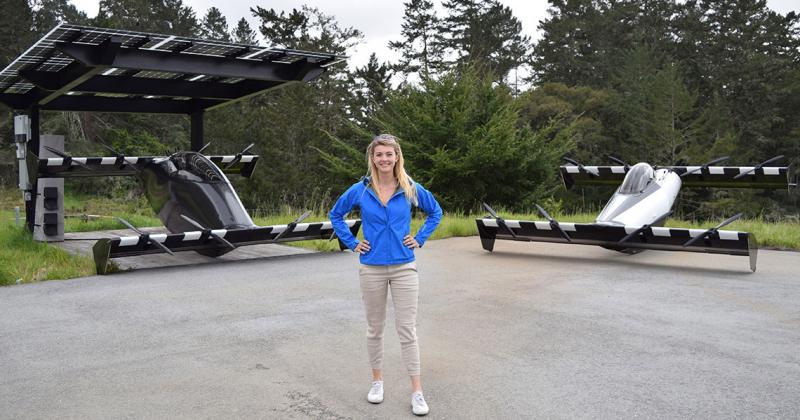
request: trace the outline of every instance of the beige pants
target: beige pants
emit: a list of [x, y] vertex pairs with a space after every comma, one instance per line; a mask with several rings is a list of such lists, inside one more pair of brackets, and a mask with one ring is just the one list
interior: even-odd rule
[[401, 353], [409, 375], [420, 375], [420, 360], [416, 332], [416, 321], [419, 287], [419, 280], [415, 261], [407, 264], [381, 266], [361, 265], [359, 271], [360, 282], [368, 326], [367, 331], [367, 348], [372, 369], [382, 369], [383, 355], [383, 341], [387, 309], [387, 289], [391, 291], [395, 312], [395, 324], [401, 346]]

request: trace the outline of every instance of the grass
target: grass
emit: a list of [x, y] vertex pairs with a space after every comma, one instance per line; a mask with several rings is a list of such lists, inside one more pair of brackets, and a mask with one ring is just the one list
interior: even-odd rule
[[43, 243], [33, 241], [30, 233], [23, 226], [15, 226], [14, 222], [9, 220], [13, 217], [13, 212], [4, 211], [0, 213], [3, 217], [3, 222], [0, 226], [0, 285], [35, 282], [44, 280], [63, 279], [92, 275], [96, 272], [92, 257], [73, 255], [60, 248]]
[[[22, 227], [15, 226], [13, 206], [21, 207], [24, 221], [24, 206], [19, 192], [15, 190], [0, 191], [0, 267], [0, 285], [5, 285], [55, 279], [64, 279], [94, 274], [94, 265], [91, 257], [73, 255], [57, 247], [33, 241], [30, 234]], [[161, 226], [161, 223], [145, 200], [141, 197], [123, 200], [72, 195], [65, 196], [65, 213], [69, 216], [65, 222], [65, 231], [78, 232], [125, 228], [111, 215], [121, 217], [138, 227]], [[800, 250], [800, 222], [791, 221], [774, 223], [756, 219], [741, 219], [723, 228], [727, 230], [747, 231], [754, 234], [760, 247], [787, 250]], [[430, 239], [478, 235], [474, 215], [447, 213]], [[254, 223], [264, 226], [289, 223], [302, 212], [286, 208], [285, 214], [254, 217]], [[338, 241], [315, 240], [309, 241], [288, 242], [284, 244], [319, 251], [339, 251]], [[719, 221], [695, 222], [669, 219], [665, 226], [685, 228], [706, 228], [715, 226]], [[585, 223], [594, 221], [596, 214], [580, 213], [552, 215], [560, 221]], [[501, 217], [511, 220], [544, 220], [539, 214], [500, 212]], [[327, 220], [327, 214], [320, 208], [305, 220], [309, 222]], [[412, 219], [411, 233], [418, 231], [425, 220], [420, 217]], [[361, 229], [358, 236], [362, 237]]]

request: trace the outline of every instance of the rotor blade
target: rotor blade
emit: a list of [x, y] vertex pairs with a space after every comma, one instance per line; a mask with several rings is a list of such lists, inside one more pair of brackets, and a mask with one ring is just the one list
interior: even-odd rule
[[137, 233], [141, 236], [147, 237], [149, 243], [154, 245], [158, 247], [165, 252], [169, 254], [174, 256], [174, 252], [172, 251], [164, 245], [157, 241], [153, 240], [149, 238], [149, 234], [144, 233], [123, 219], [119, 217], [114, 217], [116, 219], [130, 229]]
[[730, 156], [722, 156], [724, 157], [717, 158], [710, 161], [690, 171], [685, 172], [679, 176], [682, 177], [694, 173], [703, 169], [706, 169], [711, 165], [730, 159]]
[[112, 152], [116, 157], [124, 156], [118, 152], [114, 149], [107, 145], [107, 144], [100, 142], [100, 144], [108, 150]]
[[703, 166], [709, 166], [725, 161], [730, 159], [730, 156], [724, 156], [719, 158], [718, 158], [708, 162]]
[[554, 221], [554, 220], [542, 207], [535, 203], [534, 204], [535, 206], [538, 210], [541, 215], [550, 221]]
[[242, 156], [241, 154], [237, 154], [232, 161], [227, 164], [224, 168], [224, 170], [226, 170], [230, 168], [236, 164], [241, 160]]
[[744, 214], [740, 212], [740, 213], [737, 214], [727, 219], [715, 227], [714, 230], [719, 229], [733, 222], [734, 221], [739, 219]]
[[66, 158], [71, 158], [71, 156], [70, 155], [66, 153], [56, 149], [49, 146], [43, 146], [43, 148], [49, 151], [54, 154], [58, 155], [59, 157]]
[[683, 244], [683, 248], [689, 246], [701, 240], [718, 231], [718, 229], [727, 225], [740, 218], [744, 213], [739, 213], [727, 219], [715, 227], [711, 228], [707, 230], [701, 234], [691, 239]]
[[627, 163], [620, 159], [614, 156], [609, 154], [610, 155], [606, 155], [608, 159], [625, 167], [626, 169], [630, 167], [629, 166]]
[[234, 245], [222, 237], [214, 233], [209, 229], [208, 229], [203, 226], [198, 222], [183, 214], [180, 216], [186, 221], [202, 231], [208, 230], [211, 237], [232, 249], [236, 249], [235, 245]]
[[499, 217], [497, 214], [487, 203], [483, 202], [482, 204], [485, 209], [490, 213], [490, 215], [496, 219], [500, 218]]
[[783, 158], [785, 156], [783, 155], [778, 155], [766, 161], [762, 162], [759, 166], [763, 166], [762, 167], [765, 165], [773, 162]]
[[576, 161], [568, 157], [565, 156], [561, 158], [563, 159], [563, 160], [576, 166], [583, 166]]
[[296, 224], [297, 224], [301, 223], [304, 220], [310, 215], [311, 215], [311, 211], [308, 210], [305, 212], [293, 222]]
[[115, 217], [116, 221], [117, 220], [131, 230], [135, 232], [140, 235], [144, 235], [144, 232], [141, 231], [135, 227], [125, 220], [119, 217]]
[[208, 142], [200, 149], [196, 152], [202, 154], [203, 151], [212, 144], [212, 142]]
[[173, 251], [172, 251], [167, 247], [159, 242], [151, 239], [150, 239], [148, 235], [148, 242], [158, 247], [165, 252], [173, 256], [175, 255]]
[[244, 154], [245, 153], [250, 149], [255, 146], [255, 143], [252, 143], [249, 145], [244, 149], [240, 152], [240, 154]]
[[765, 165], [771, 163], [784, 157], [783, 155], [778, 155], [753, 167], [747, 171], [741, 173], [733, 177], [735, 178], [732, 179], [738, 179], [747, 175], [761, 168]]
[[72, 156], [67, 153], [58, 150], [49, 146], [42, 146], [47, 150], [54, 154], [58, 155], [64, 159], [69, 159], [70, 164], [74, 163], [79, 166], [91, 171], [93, 169], [85, 164], [75, 160]]
[[646, 224], [627, 235], [617, 242], [619, 244], [626, 242], [635, 236], [636, 236], [645, 230], [649, 229], [652, 225], [660, 222], [664, 220], [672, 214], [674, 210], [670, 210], [657, 218], [650, 224]]

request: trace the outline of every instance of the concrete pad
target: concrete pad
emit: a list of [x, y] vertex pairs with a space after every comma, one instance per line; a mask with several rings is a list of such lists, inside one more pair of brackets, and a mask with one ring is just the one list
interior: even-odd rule
[[[500, 241], [492, 254], [481, 250], [478, 237], [430, 241], [417, 253], [421, 282], [419, 332], [425, 393], [431, 407], [430, 418], [795, 418], [800, 410], [800, 275], [800, 253], [761, 251], [758, 273], [749, 272], [747, 258], [653, 251], [629, 256], [594, 247]], [[366, 402], [370, 374], [365, 345], [365, 323], [357, 277], [357, 257], [348, 252], [299, 255], [197, 266], [139, 270], [111, 275], [0, 288], [0, 418], [334, 418], [411, 418], [409, 387], [390, 313], [387, 324], [385, 351], [386, 400], [378, 406]]]

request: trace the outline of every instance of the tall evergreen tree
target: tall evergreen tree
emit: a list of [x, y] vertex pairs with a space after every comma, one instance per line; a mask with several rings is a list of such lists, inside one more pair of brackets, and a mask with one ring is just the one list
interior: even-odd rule
[[446, 56], [453, 56], [456, 64], [468, 64], [483, 67], [500, 79], [504, 79], [511, 70], [522, 65], [530, 47], [530, 38], [522, 34], [522, 26], [509, 7], [504, 6], [495, 0], [444, 0], [443, 5], [449, 14], [441, 21], [439, 36], [435, 45], [443, 50]]
[[98, 15], [94, 18], [94, 23], [99, 26], [113, 28], [160, 33], [192, 37], [198, 35], [199, 26], [195, 13], [190, 6], [184, 5], [183, 0], [162, 0], [158, 1], [146, 0], [100, 0]]
[[370, 119], [384, 106], [388, 98], [388, 92], [391, 86], [390, 81], [392, 74], [390, 66], [386, 63], [379, 63], [376, 54], [372, 53], [367, 64], [358, 68], [352, 73], [353, 83], [355, 87], [355, 104], [353, 108], [355, 115], [350, 117], [356, 122], [369, 124]]
[[31, 4], [33, 11], [33, 30], [38, 35], [43, 35], [59, 23], [84, 24], [88, 23], [89, 19], [85, 13], [79, 10], [67, 0], [32, 0]]
[[257, 36], [256, 32], [252, 30], [248, 22], [245, 18], [241, 18], [238, 22], [236, 26], [231, 35], [232, 42], [243, 44], [254, 45], [258, 44], [257, 40]]
[[31, 29], [33, 26], [33, 12], [27, 0], [7, 0], [0, 3], [0, 68], [4, 68], [34, 42], [35, 36]]
[[400, 61], [393, 67], [399, 72], [407, 75], [412, 73], [421, 72], [421, 76], [426, 79], [441, 65], [442, 55], [434, 40], [438, 31], [439, 21], [433, 8], [433, 3], [428, 0], [410, 0], [405, 4], [404, 20], [402, 26], [401, 33], [403, 40], [390, 42], [389, 47], [401, 54]]
[[200, 27], [199, 34], [202, 38], [230, 42], [231, 40], [228, 30], [228, 26], [226, 18], [221, 14], [220, 10], [215, 7], [210, 7], [200, 23]]

